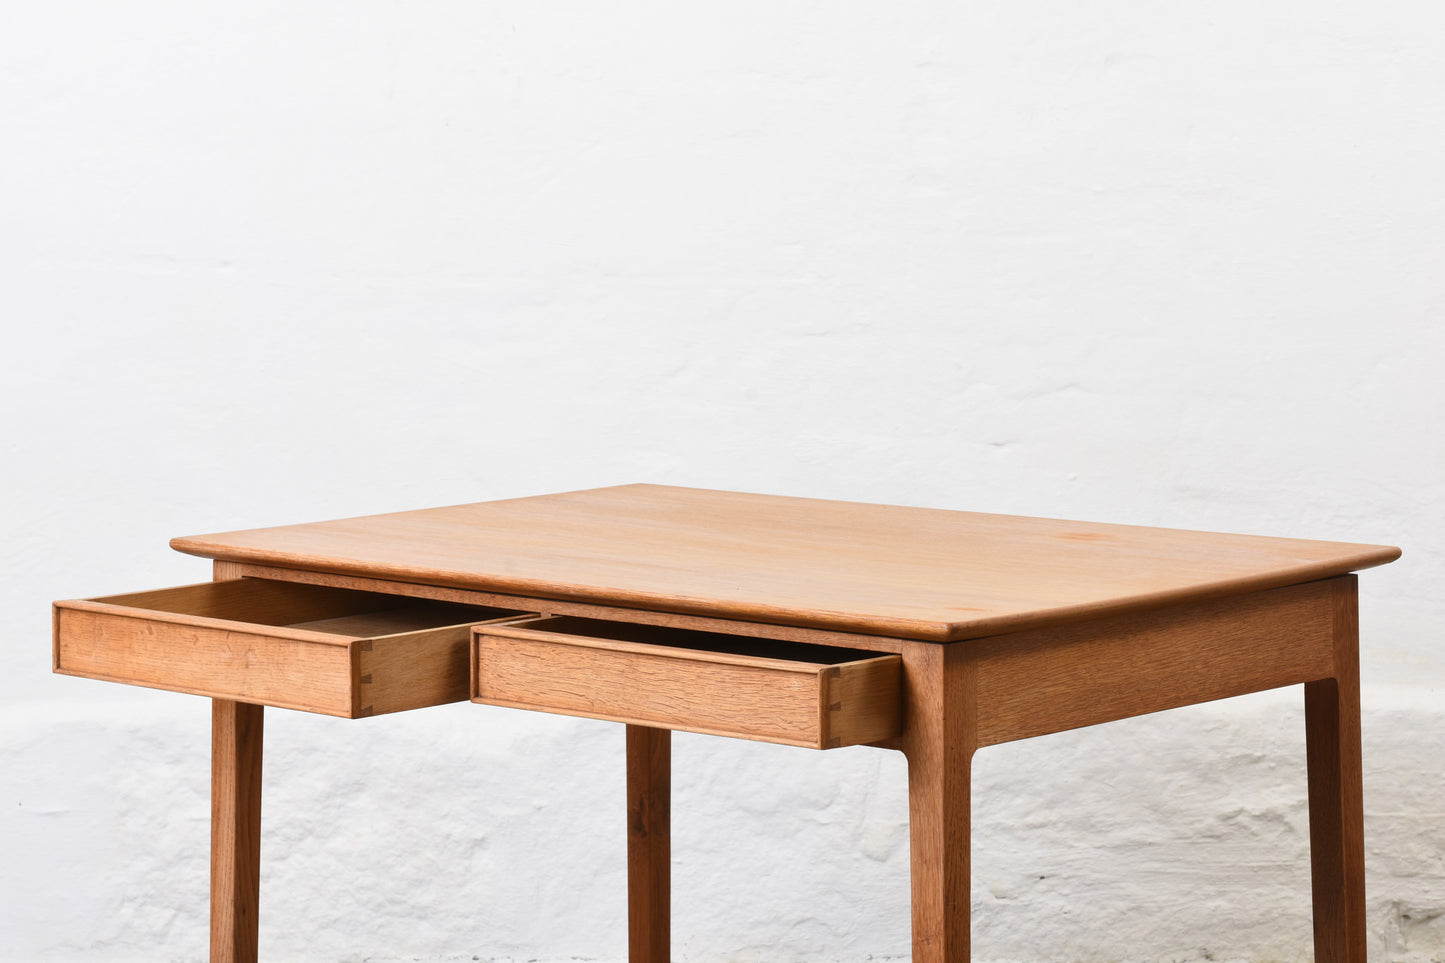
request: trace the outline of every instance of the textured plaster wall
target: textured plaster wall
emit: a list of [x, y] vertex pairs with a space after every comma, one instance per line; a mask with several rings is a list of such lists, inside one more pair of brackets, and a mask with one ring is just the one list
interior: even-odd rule
[[[1445, 9], [1433, 2], [905, 2], [553, 3], [113, 3], [12, 0], [0, 6], [0, 611], [0, 961], [195, 960], [205, 957], [208, 707], [202, 699], [49, 676], [49, 600], [204, 580], [207, 566], [166, 549], [169, 536], [642, 481], [1403, 545], [1403, 561], [1362, 577], [1371, 960], [1445, 960], [1445, 649], [1442, 645], [1445, 362]], [[361, 722], [268, 712], [261, 953], [271, 960], [624, 958], [620, 729], [604, 724], [455, 705]], [[975, 956], [992, 961], [1308, 960], [1307, 838], [1299, 693], [1284, 691], [983, 751], [976, 760]], [[676, 739], [676, 956], [682, 960], [860, 960], [907, 955], [906, 805], [901, 758], [866, 748], [820, 753], [681, 735]]]

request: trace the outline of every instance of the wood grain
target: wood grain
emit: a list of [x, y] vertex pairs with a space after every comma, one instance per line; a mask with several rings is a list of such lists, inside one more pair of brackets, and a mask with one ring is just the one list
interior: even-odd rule
[[858, 648], [881, 651], [901, 651], [901, 641], [885, 637], [813, 628], [740, 621], [561, 600], [502, 594], [471, 589], [409, 583], [326, 572], [313, 572], [240, 562], [215, 562], [232, 578], [246, 577], [354, 589], [405, 598], [440, 600], [530, 612], [541, 615], [568, 615], [592, 619], [721, 633], [739, 636], [787, 640], [819, 645]]
[[901, 725], [897, 656], [887, 653], [864, 659], [862, 652], [769, 641], [560, 617], [476, 628], [472, 701], [673, 729], [819, 748], [876, 741], [897, 734]]
[[[400, 604], [396, 599], [375, 593], [252, 579], [222, 580], [110, 596], [90, 601], [95, 609], [127, 609], [148, 613], [157, 618], [176, 616], [211, 619], [281, 627], [386, 609]], [[74, 606], [78, 603], [56, 603]]]
[[974, 667], [964, 646], [939, 647], [915, 642], [903, 650], [908, 722], [900, 744], [907, 759], [909, 790], [913, 963], [968, 963], [970, 956], [971, 760], [977, 746], [975, 709], [977, 705]]
[[1334, 603], [1340, 578], [1250, 594], [1231, 599], [1191, 603], [1079, 624], [978, 640], [968, 646], [976, 668], [978, 709], [977, 738], [981, 747], [1324, 678], [1331, 674], [1334, 663]]
[[626, 729], [626, 763], [628, 864], [629, 963], [670, 963], [670, 831], [671, 775], [669, 730], [629, 725]]
[[401, 599], [384, 595], [296, 583], [241, 579], [95, 599], [55, 602], [54, 669], [60, 673], [351, 718], [464, 700], [468, 697], [467, 659], [472, 624], [529, 615], [520, 611]]
[[60, 649], [58, 673], [206, 696], [340, 716], [352, 714], [350, 639], [317, 633], [261, 634], [258, 626], [189, 624], [140, 614], [83, 610], [57, 603], [56, 620]]
[[[477, 610], [471, 607], [446, 603], [418, 602], [406, 599], [389, 599], [387, 603], [398, 607], [292, 624], [287, 627], [315, 631], [353, 638], [371, 639], [433, 629], [439, 626], [463, 624], [475, 619]], [[514, 610], [519, 616], [536, 614], [523, 610]]]
[[834, 666], [823, 674], [824, 691], [821, 703], [820, 729], [825, 735], [828, 748], [873, 743], [901, 732], [903, 715], [903, 699], [901, 681], [902, 659], [895, 656], [854, 662], [845, 666]]
[[1331, 677], [1305, 685], [1305, 707], [1315, 953], [1316, 963], [1366, 963], [1366, 927], [1362, 770], [1358, 662], [1358, 617], [1355, 579], [1335, 580], [1333, 602], [1334, 671]]
[[256, 963], [258, 949], [259, 879], [263, 734], [263, 707], [216, 698], [213, 702], [212, 725], [211, 872], [210, 963]]
[[704, 616], [938, 641], [960, 640], [1277, 587], [1341, 574], [1394, 560], [1398, 548], [1149, 528], [639, 485], [586, 491], [172, 540], [178, 550], [212, 558], [289, 568]]
[[[471, 630], [475, 622], [358, 641], [351, 649], [354, 665], [351, 716], [362, 717], [469, 700], [469, 668]], [[515, 613], [491, 621], [507, 622], [514, 617], [528, 613]]]

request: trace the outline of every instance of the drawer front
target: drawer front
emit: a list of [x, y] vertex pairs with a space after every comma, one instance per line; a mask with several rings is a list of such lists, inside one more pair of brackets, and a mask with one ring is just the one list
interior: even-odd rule
[[558, 616], [475, 628], [472, 664], [472, 701], [483, 703], [816, 748], [828, 748], [872, 742], [897, 736], [901, 725], [900, 660], [896, 655]]
[[53, 668], [59, 673], [352, 718], [464, 700], [468, 695], [468, 644], [474, 624], [528, 615], [511, 610], [430, 602], [336, 588], [254, 579], [237, 579], [104, 598], [55, 602]]

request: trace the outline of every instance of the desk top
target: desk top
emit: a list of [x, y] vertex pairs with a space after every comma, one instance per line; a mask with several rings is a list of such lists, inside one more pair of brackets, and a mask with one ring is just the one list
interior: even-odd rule
[[946, 642], [1321, 579], [1393, 561], [1401, 553], [1394, 547], [1151, 528], [644, 485], [626, 486], [176, 539], [174, 549], [203, 557], [319, 572], [687, 614]]

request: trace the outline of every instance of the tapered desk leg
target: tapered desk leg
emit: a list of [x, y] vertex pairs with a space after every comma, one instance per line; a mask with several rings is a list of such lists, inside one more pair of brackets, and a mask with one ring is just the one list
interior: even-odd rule
[[970, 794], [971, 760], [974, 749], [974, 703], [967, 694], [971, 672], [959, 647], [917, 642], [904, 648], [907, 726], [901, 745], [907, 758], [909, 786], [913, 963], [967, 963], [970, 956]]
[[670, 730], [626, 725], [628, 857], [629, 963], [668, 963], [670, 950]]
[[1366, 963], [1362, 769], [1358, 661], [1358, 621], [1354, 579], [1348, 579], [1338, 590], [1335, 603], [1335, 677], [1305, 684], [1305, 704], [1315, 952], [1316, 963]]
[[257, 963], [259, 877], [263, 712], [262, 706], [213, 699], [211, 831], [211, 963]]

